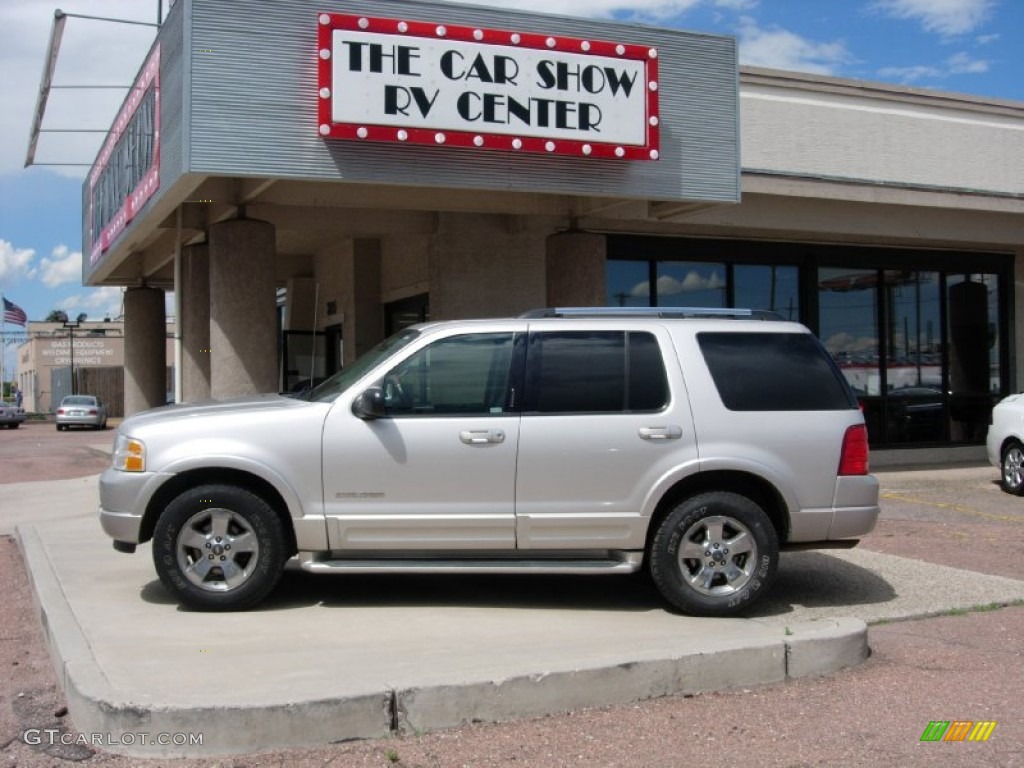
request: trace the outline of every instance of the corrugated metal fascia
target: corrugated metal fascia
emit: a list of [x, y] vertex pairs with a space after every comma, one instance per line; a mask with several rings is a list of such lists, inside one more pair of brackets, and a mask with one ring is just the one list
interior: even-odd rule
[[[210, 174], [361, 182], [671, 200], [738, 201], [739, 195], [736, 52], [735, 39], [719, 36], [446, 4], [368, 0], [334, 3], [293, 0], [285, 2], [190, 0], [193, 61], [191, 100], [191, 152], [188, 170]], [[374, 145], [321, 139], [316, 130], [316, 13], [324, 10], [504, 28], [521, 28], [533, 32], [608, 39], [658, 46], [661, 60], [662, 153], [660, 161], [634, 163], [425, 147]]]

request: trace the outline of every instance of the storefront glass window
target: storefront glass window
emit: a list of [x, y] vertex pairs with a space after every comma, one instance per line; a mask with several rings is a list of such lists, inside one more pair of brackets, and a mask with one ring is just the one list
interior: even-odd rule
[[[878, 249], [854, 249], [826, 246], [782, 248], [778, 245], [746, 244], [751, 257], [745, 264], [730, 261], [736, 243], [658, 239], [647, 240], [611, 239], [617, 258], [607, 261], [608, 306], [727, 307], [766, 309], [809, 325], [829, 350], [857, 396], [865, 416], [872, 445], [880, 448], [910, 445], [984, 443], [992, 405], [1008, 390], [1005, 339], [999, 330], [1008, 322], [1000, 298], [1008, 272], [998, 256], [981, 254], [905, 253]], [[979, 272], [958, 272], [957, 265], [967, 263]], [[678, 253], [693, 254], [693, 261], [675, 260]], [[649, 253], [649, 258], [629, 260], [630, 253]]]
[[606, 305], [612, 307], [651, 306], [650, 269], [650, 261], [609, 260], [607, 264], [606, 281]]
[[877, 321], [878, 293], [877, 271], [840, 268], [820, 268], [818, 272], [820, 338], [837, 362], [849, 382], [859, 397], [879, 395], [881, 391], [878, 348], [879, 344]]
[[694, 307], [709, 307], [718, 308], [727, 306], [727, 296], [726, 269], [724, 264], [715, 263], [662, 261], [657, 263], [656, 286], [657, 306]]
[[888, 442], [935, 442], [945, 439], [945, 402], [942, 371], [943, 347], [940, 277], [939, 272], [923, 272], [907, 270], [887, 270], [883, 273], [886, 296], [886, 362], [887, 416], [886, 435]]
[[736, 265], [733, 270], [734, 290], [734, 306], [742, 308], [761, 309], [777, 312], [786, 320], [800, 321], [799, 284], [799, 268], [795, 266]]

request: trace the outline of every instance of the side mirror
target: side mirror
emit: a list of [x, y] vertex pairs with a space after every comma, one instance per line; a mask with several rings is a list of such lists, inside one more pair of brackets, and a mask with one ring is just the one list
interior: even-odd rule
[[380, 386], [372, 386], [355, 398], [352, 404], [352, 412], [358, 418], [364, 420], [373, 420], [387, 416], [384, 391]]

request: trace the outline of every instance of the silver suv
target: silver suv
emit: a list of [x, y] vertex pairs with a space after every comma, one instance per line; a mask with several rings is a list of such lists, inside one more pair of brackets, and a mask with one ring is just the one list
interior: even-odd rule
[[754, 603], [772, 583], [782, 548], [847, 547], [872, 529], [879, 513], [877, 480], [869, 475], [866, 430], [856, 399], [829, 355], [806, 327], [741, 311], [586, 310], [545, 310], [514, 319], [436, 322], [404, 329], [302, 398], [270, 395], [156, 409], [128, 418], [119, 429], [111, 468], [101, 477], [101, 523], [120, 552], [150, 540], [158, 576], [183, 604], [196, 609], [237, 610], [254, 606], [272, 591], [291, 556], [303, 570], [319, 573], [428, 572], [617, 574], [647, 568], [667, 602], [685, 613], [708, 616], [733, 615]]

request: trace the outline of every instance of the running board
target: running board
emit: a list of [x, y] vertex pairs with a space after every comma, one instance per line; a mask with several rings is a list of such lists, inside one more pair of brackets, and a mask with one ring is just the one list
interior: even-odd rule
[[625, 552], [615, 559], [513, 559], [509, 558], [491, 559], [432, 559], [428, 558], [388, 559], [319, 559], [311, 553], [300, 553], [298, 559], [300, 568], [310, 573], [419, 573], [452, 574], [457, 573], [534, 574], [625, 574], [637, 572], [641, 568], [643, 556], [641, 552]]

